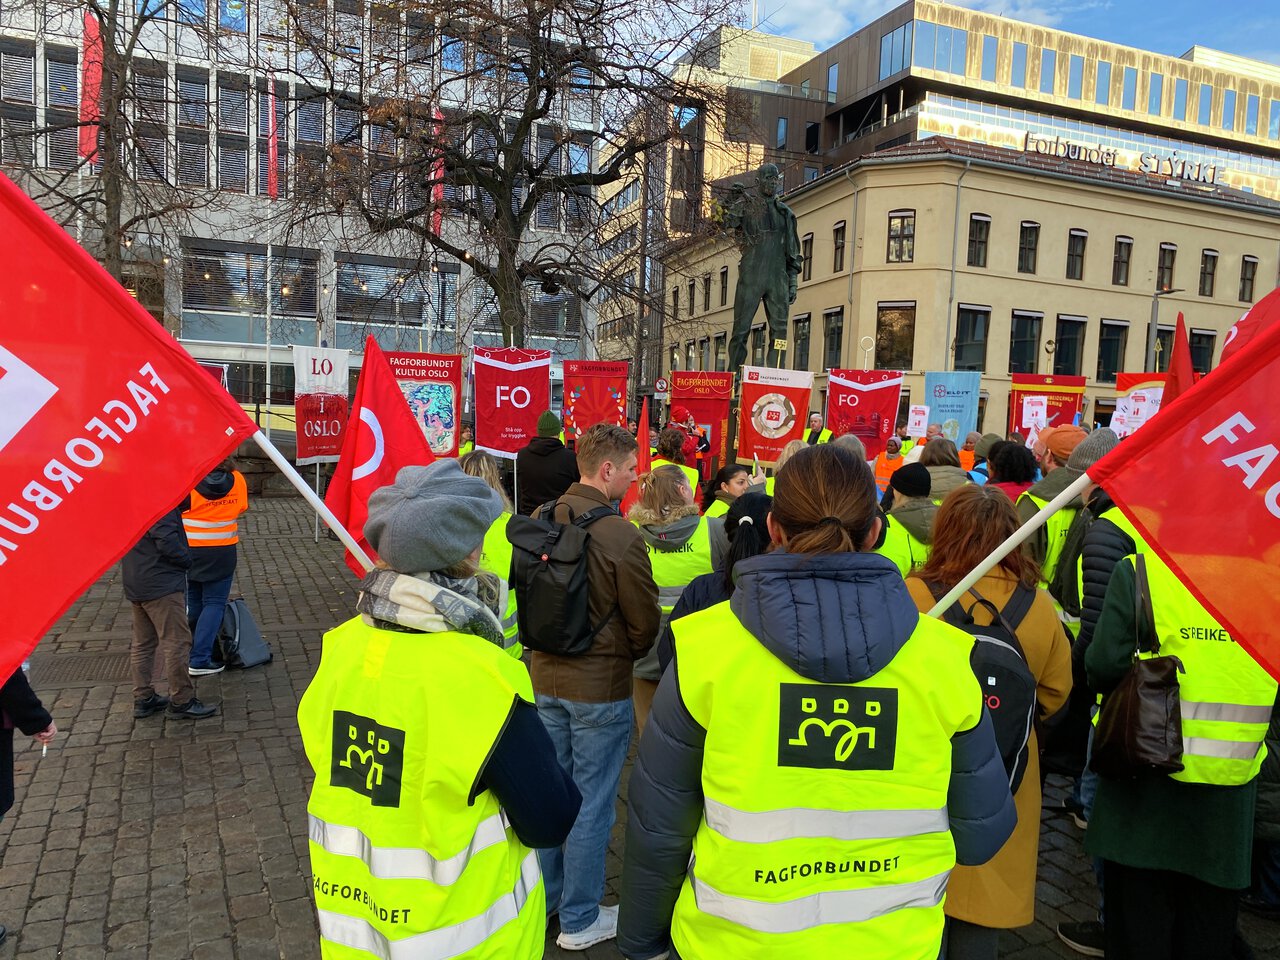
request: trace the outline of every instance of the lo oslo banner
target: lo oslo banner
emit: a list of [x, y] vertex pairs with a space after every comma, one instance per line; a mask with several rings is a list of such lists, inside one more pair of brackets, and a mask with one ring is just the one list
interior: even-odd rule
[[294, 345], [296, 439], [297, 449], [297, 466], [338, 462], [349, 413], [348, 390], [348, 350]]

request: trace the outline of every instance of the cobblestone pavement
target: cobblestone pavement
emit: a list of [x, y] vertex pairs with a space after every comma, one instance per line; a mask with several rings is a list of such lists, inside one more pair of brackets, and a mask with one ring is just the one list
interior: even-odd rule
[[[236, 591], [246, 596], [277, 656], [264, 668], [197, 680], [199, 697], [222, 704], [220, 717], [196, 722], [154, 717], [134, 722], [127, 662], [130, 616], [115, 569], [97, 582], [48, 635], [32, 657], [31, 678], [63, 732], [44, 758], [28, 738], [15, 738], [16, 805], [0, 826], [4, 849], [0, 878], [0, 920], [11, 929], [0, 960], [266, 960], [314, 960], [319, 954], [308, 880], [305, 804], [311, 778], [295, 725], [296, 704], [319, 660], [321, 632], [352, 614], [355, 584], [334, 541], [312, 539], [312, 515], [300, 499], [258, 500], [245, 519]], [[1002, 956], [1011, 960], [1076, 956], [1054, 939], [1055, 922], [1092, 916], [1093, 874], [1081, 853], [1080, 833], [1066, 817], [1045, 814], [1036, 924], [1004, 935]], [[1260, 957], [1280, 956], [1280, 926], [1245, 917], [1241, 926]], [[616, 901], [625, 812], [622, 803], [609, 861], [607, 902]], [[595, 960], [619, 957], [611, 943], [577, 954]], [[571, 956], [554, 946], [554, 925], [548, 937], [547, 957]], [[1051, 783], [1049, 803], [1062, 797], [1061, 785]]]

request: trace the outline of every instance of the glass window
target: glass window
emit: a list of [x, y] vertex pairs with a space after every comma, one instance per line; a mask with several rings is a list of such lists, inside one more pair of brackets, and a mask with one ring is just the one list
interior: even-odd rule
[[1171, 243], [1161, 243], [1158, 256], [1157, 279], [1157, 290], [1169, 290], [1173, 288], [1174, 269], [1177, 249], [1176, 245]]
[[1199, 84], [1199, 93], [1197, 121], [1201, 126], [1208, 126], [1211, 122], [1213, 89], [1210, 84]]
[[248, 132], [248, 111], [249, 99], [247, 89], [219, 85], [218, 91], [218, 108], [219, 128], [221, 133], [234, 132], [243, 134]]
[[1280, 100], [1269, 100], [1268, 125], [1268, 138], [1273, 140], [1280, 139]]
[[1242, 259], [1238, 299], [1243, 302], [1253, 302], [1254, 296], [1254, 285], [1257, 269], [1258, 261], [1256, 257], [1246, 255]]
[[810, 280], [812, 276], [813, 244], [813, 234], [809, 233], [804, 236], [801, 241], [801, 254], [802, 258], [801, 273], [801, 280], [806, 281]]
[[680, 369], [680, 350], [678, 345], [672, 345], [670, 348], [670, 364], [669, 368], [672, 372]]
[[1018, 264], [1018, 273], [1036, 274], [1038, 243], [1040, 228], [1038, 223], [1025, 221], [1021, 224], [1019, 241]]
[[720, 268], [719, 279], [719, 302], [722, 307], [727, 305], [728, 291], [729, 268], [725, 266]]
[[1070, 318], [1059, 316], [1056, 323], [1055, 344], [1053, 355], [1053, 374], [1077, 376], [1081, 373], [1086, 322], [1080, 318]]
[[1130, 111], [1136, 110], [1137, 72], [1136, 68], [1126, 66], [1123, 71], [1122, 90], [1122, 109]]
[[78, 91], [78, 71], [74, 54], [65, 55], [49, 50], [46, 55], [46, 84], [47, 102], [49, 106], [60, 106], [75, 107], [79, 106]]
[[952, 43], [954, 32], [949, 26], [938, 25], [936, 29], [937, 35], [934, 62], [930, 65], [941, 71], [949, 71], [952, 54]]
[[1132, 238], [1123, 236], [1116, 236], [1113, 258], [1113, 272], [1112, 281], [1113, 285], [1127, 286], [1129, 282], [1130, 263], [1133, 244]]
[[1228, 89], [1223, 91], [1222, 103], [1221, 124], [1223, 130], [1232, 132], [1235, 128], [1236, 101], [1237, 97], [1236, 91]]
[[1077, 100], [1081, 99], [1083, 91], [1084, 57], [1077, 55], [1070, 55], [1069, 59], [1068, 80], [1068, 98]]
[[838, 63], [833, 63], [828, 66], [827, 75], [827, 90], [833, 94], [838, 90], [839, 68]]
[[896, 210], [889, 213], [888, 222], [887, 262], [893, 263], [902, 262], [913, 262], [914, 253], [915, 210]]
[[716, 334], [714, 341], [715, 369], [718, 372], [725, 372], [727, 368], [727, 333]]
[[833, 273], [841, 273], [844, 268], [846, 224], [842, 221], [834, 225], [833, 230]]
[[877, 304], [875, 360], [876, 369], [909, 371], [913, 368], [916, 302], [886, 303]]
[[180, 126], [203, 128], [207, 126], [208, 118], [208, 79], [178, 77], [178, 122]]
[[803, 181], [807, 183], [816, 180], [819, 175], [819, 169], [815, 166], [805, 165], [803, 171]]
[[1056, 51], [1047, 48], [1042, 50], [1039, 88], [1041, 93], [1054, 94], [1056, 87]]
[[689, 316], [692, 317], [695, 315], [696, 304], [695, 300], [696, 288], [696, 282], [690, 278], [687, 285], [688, 303], [688, 308]]
[[752, 329], [751, 350], [751, 364], [757, 366], [763, 366], [766, 360], [765, 327], [762, 325]]
[[1100, 105], [1109, 106], [1112, 69], [1112, 63], [1105, 61], [1098, 61], [1097, 66], [1095, 88], [1095, 102]]
[[1164, 76], [1158, 73], [1151, 73], [1149, 76], [1147, 113], [1153, 115], [1160, 115], [1162, 111], [1162, 104]]
[[841, 359], [843, 332], [843, 307], [824, 312], [824, 368], [829, 369], [841, 367]]
[[791, 368], [797, 370], [805, 370], [809, 368], [809, 361], [811, 330], [811, 320], [809, 315], [795, 317], [793, 324], [792, 355]]
[[711, 370], [711, 343], [710, 338], [703, 338], [699, 344], [699, 348], [700, 360], [699, 369], [705, 371]]
[[1182, 121], [1186, 120], [1188, 90], [1188, 81], [1183, 78], [1176, 78], [1174, 84], [1174, 99], [1172, 115], [1174, 119]]
[[1018, 88], [1025, 89], [1027, 85], [1027, 63], [1028, 49], [1026, 43], [1014, 42], [1011, 64], [1011, 85]]
[[1189, 344], [1193, 370], [1199, 374], [1208, 373], [1211, 368], [1216, 339], [1216, 335], [1213, 331], [1192, 330], [1189, 335]]
[[996, 83], [999, 41], [997, 37], [984, 34], [982, 44], [982, 58], [981, 79], [986, 82]]
[[1067, 247], [1066, 270], [1066, 279], [1081, 280], [1083, 276], [1084, 259], [1087, 240], [1087, 232], [1077, 229], [1071, 229], [1069, 233]]
[[894, 71], [892, 67], [893, 59], [893, 42], [894, 32], [883, 34], [881, 40], [880, 58], [879, 79], [883, 80], [892, 75]]
[[687, 342], [685, 350], [685, 370], [694, 370], [698, 369], [696, 359], [697, 355], [695, 342], [691, 340]]
[[462, 73], [465, 69], [465, 53], [464, 44], [461, 39], [443, 33], [440, 38], [441, 48], [441, 66], [446, 71], [454, 73]]
[[1042, 322], [1042, 315], [1014, 311], [1012, 315], [1009, 356], [1009, 373], [1036, 373]]
[[680, 291], [679, 287], [674, 287], [672, 290], [672, 309], [671, 314], [673, 319], [678, 319], [680, 306]]
[[787, 136], [787, 117], [777, 117], [775, 144], [776, 149], [782, 150], [786, 148]]
[[1258, 132], [1259, 118], [1259, 97], [1256, 95], [1248, 95], [1246, 99], [1245, 133], [1249, 136], [1257, 136]]
[[1199, 282], [1199, 295], [1205, 297], [1212, 297], [1214, 294], [1215, 278], [1218, 255], [1217, 251], [1207, 249], [1202, 251], [1202, 257]]
[[933, 22], [921, 20], [916, 22], [914, 48], [912, 62], [916, 67], [933, 69], [935, 61], [935, 51], [937, 27]]
[[967, 262], [969, 266], [980, 267], [986, 267], [988, 246], [991, 218], [984, 214], [973, 214], [970, 219]]
[[1096, 378], [1100, 383], [1116, 383], [1116, 376], [1123, 368], [1125, 351], [1127, 344], [1128, 324], [1110, 321], [1103, 319], [1099, 337], [1099, 345]]
[[710, 312], [711, 308], [711, 293], [712, 283], [710, 273], [703, 276], [703, 306], [704, 312]]
[[955, 350], [955, 370], [985, 370], [985, 364], [990, 316], [990, 309], [962, 305], [958, 308]]

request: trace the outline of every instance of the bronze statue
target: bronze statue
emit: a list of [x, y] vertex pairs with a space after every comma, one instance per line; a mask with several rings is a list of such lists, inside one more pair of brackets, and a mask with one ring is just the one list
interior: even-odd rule
[[754, 192], [741, 183], [733, 184], [722, 222], [734, 232], [741, 254], [734, 303], [734, 322], [729, 348], [729, 369], [737, 375], [747, 356], [747, 342], [758, 307], [763, 299], [768, 327], [767, 365], [776, 368], [786, 347], [789, 308], [797, 297], [797, 277], [803, 266], [795, 214], [776, 197], [782, 176], [774, 163], [764, 163], [756, 173]]

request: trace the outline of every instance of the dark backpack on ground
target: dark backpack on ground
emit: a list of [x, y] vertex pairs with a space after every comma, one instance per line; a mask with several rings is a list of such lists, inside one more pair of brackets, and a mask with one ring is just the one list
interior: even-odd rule
[[[944, 620], [975, 637], [970, 659], [971, 666], [981, 686], [985, 703], [992, 720], [999, 750], [1008, 775], [1011, 792], [1016, 792], [1022, 780], [1029, 758], [1028, 743], [1035, 719], [1037, 685], [1016, 635], [1016, 629], [1030, 609], [1035, 599], [1035, 591], [1019, 584], [1002, 611], [971, 588], [975, 601], [966, 612], [958, 601], [944, 612]], [[992, 616], [992, 623], [980, 626], [974, 622], [973, 609], [984, 606]], [[948, 589], [932, 582], [929, 586], [936, 600], [944, 597]]]
[[[505, 530], [512, 547], [511, 588], [516, 592], [518, 625], [520, 642], [531, 649], [560, 656], [576, 656], [587, 652], [598, 633], [613, 616], [616, 606], [602, 622], [592, 628], [589, 615], [590, 588], [588, 574], [589, 526], [601, 518], [619, 515], [611, 506], [600, 506], [575, 517], [570, 509], [553, 502], [541, 506], [532, 517], [512, 516]], [[557, 509], [567, 516], [567, 523], [555, 520]]]
[[270, 662], [274, 657], [243, 597], [229, 601], [224, 611], [223, 621], [215, 641], [213, 659], [232, 669], [249, 668]]

